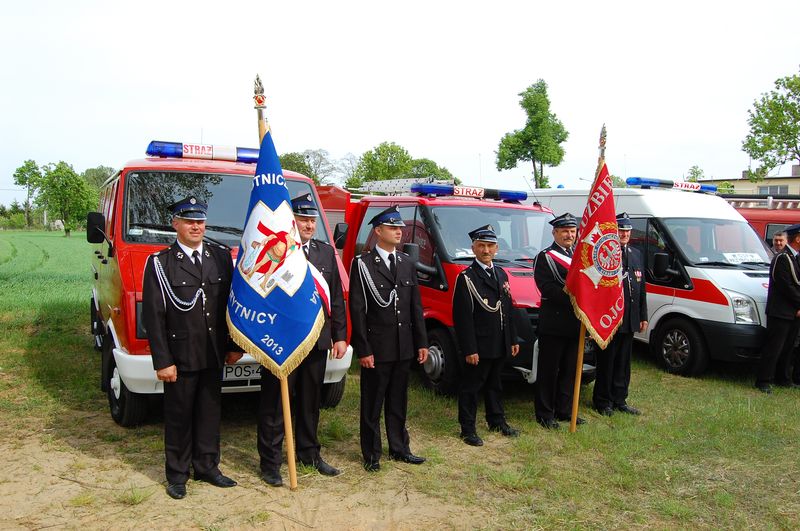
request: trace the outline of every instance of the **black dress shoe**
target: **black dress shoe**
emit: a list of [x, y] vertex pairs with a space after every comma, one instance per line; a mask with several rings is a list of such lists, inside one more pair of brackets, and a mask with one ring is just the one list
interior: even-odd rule
[[167, 484], [166, 491], [169, 496], [174, 499], [183, 499], [186, 495], [186, 488], [184, 483], [178, 483], [174, 484]]
[[771, 394], [772, 392], [771, 386], [768, 384], [756, 384], [756, 388], [763, 393], [767, 394]]
[[497, 432], [501, 432], [503, 436], [510, 437], [518, 437], [520, 432], [516, 429], [511, 427], [506, 423], [498, 425], [489, 427], [490, 431]]
[[369, 460], [364, 462], [364, 469], [369, 472], [376, 472], [380, 470], [380, 462], [378, 461]]
[[596, 408], [596, 410], [600, 415], [609, 417], [613, 415], [614, 411], [612, 407], [608, 406], [609, 407]]
[[542, 426], [547, 429], [558, 429], [559, 427], [559, 423], [554, 419], [549, 419], [537, 418], [537, 422]]
[[418, 465], [425, 462], [425, 458], [417, 456], [411, 453], [401, 453], [391, 452], [390, 457], [394, 460], [405, 462], [405, 463]]
[[[581, 425], [586, 424], [586, 420], [578, 416], [577, 418], [576, 416], [576, 425]], [[565, 418], [559, 417], [557, 420], [566, 422], [571, 423], [571, 417], [567, 417]]]
[[283, 485], [282, 478], [279, 471], [265, 471], [261, 473], [261, 478], [264, 482], [273, 487], [279, 487]]
[[615, 406], [615, 409], [622, 412], [633, 415], [641, 415], [641, 411], [638, 409], [632, 406], [625, 404], [621, 404], [623, 405], [619, 405]]
[[316, 469], [320, 474], [333, 477], [342, 474], [340, 470], [330, 465], [320, 458], [312, 462], [301, 462], [303, 465], [312, 467]]
[[483, 446], [484, 442], [477, 434], [474, 433], [470, 434], [461, 434], [461, 438], [467, 445], [478, 447]]
[[238, 483], [230, 478], [220, 473], [213, 475], [195, 475], [195, 481], [201, 481], [206, 482], [217, 487], [224, 488], [228, 488], [236, 486]]

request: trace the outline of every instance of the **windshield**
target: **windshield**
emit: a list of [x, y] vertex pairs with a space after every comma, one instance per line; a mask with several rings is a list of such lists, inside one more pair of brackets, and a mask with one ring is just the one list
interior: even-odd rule
[[[175, 233], [171, 226], [171, 214], [166, 207], [191, 194], [209, 205], [206, 224], [206, 236], [232, 247], [238, 246], [240, 241], [251, 190], [252, 177], [247, 175], [164, 172], [135, 172], [127, 175], [126, 188], [125, 241], [160, 244], [171, 244], [175, 239]], [[310, 192], [317, 202], [309, 183], [287, 179], [286, 184], [291, 198]], [[328, 243], [328, 239], [323, 223], [318, 221], [314, 238]]]
[[770, 261], [770, 256], [764, 244], [749, 224], [743, 221], [721, 219], [669, 218], [662, 220], [673, 239], [693, 265], [730, 265], [737, 266], [741, 264], [768, 265]]
[[540, 250], [550, 244], [552, 240], [550, 228], [548, 221], [553, 218], [552, 214], [521, 208], [500, 208], [488, 206], [438, 206], [431, 209], [434, 223], [437, 228], [446, 252], [453, 259], [474, 258], [468, 233], [474, 229], [487, 224], [492, 225], [498, 237], [498, 252], [496, 257], [497, 261], [533, 259]]

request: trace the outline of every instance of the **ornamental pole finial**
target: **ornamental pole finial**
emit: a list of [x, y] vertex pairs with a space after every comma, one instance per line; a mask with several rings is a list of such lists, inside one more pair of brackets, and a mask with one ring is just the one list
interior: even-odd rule
[[604, 123], [601, 130], [599, 145], [600, 155], [600, 159], [604, 159], [606, 143], [606, 127]]
[[264, 94], [264, 88], [259, 76], [257, 74], [254, 85], [254, 94], [253, 98], [255, 103], [255, 108], [257, 112], [259, 131], [259, 145], [269, 129], [269, 126], [264, 113], [266, 98]]

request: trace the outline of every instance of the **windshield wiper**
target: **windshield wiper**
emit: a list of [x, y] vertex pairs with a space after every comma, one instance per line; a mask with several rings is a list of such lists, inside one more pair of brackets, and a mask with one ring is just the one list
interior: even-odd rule
[[697, 262], [692, 265], [695, 266], [707, 266], [709, 265], [714, 266], [735, 267], [733, 268], [739, 267], [739, 264], [721, 261], [709, 261], [705, 262]]
[[208, 230], [212, 230], [217, 232], [221, 232], [240, 236], [243, 234], [243, 230], [239, 228], [227, 226], [207, 225], [206, 228]]
[[760, 261], [747, 261], [745, 262], [741, 262], [742, 265], [746, 265], [765, 266], [769, 266], [770, 264], [771, 263]]

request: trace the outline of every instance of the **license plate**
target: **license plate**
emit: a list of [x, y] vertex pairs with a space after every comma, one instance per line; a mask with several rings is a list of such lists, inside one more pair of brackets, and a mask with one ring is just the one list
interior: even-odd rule
[[260, 364], [254, 363], [252, 364], [247, 364], [225, 365], [223, 371], [223, 381], [246, 380], [260, 378], [262, 367]]

